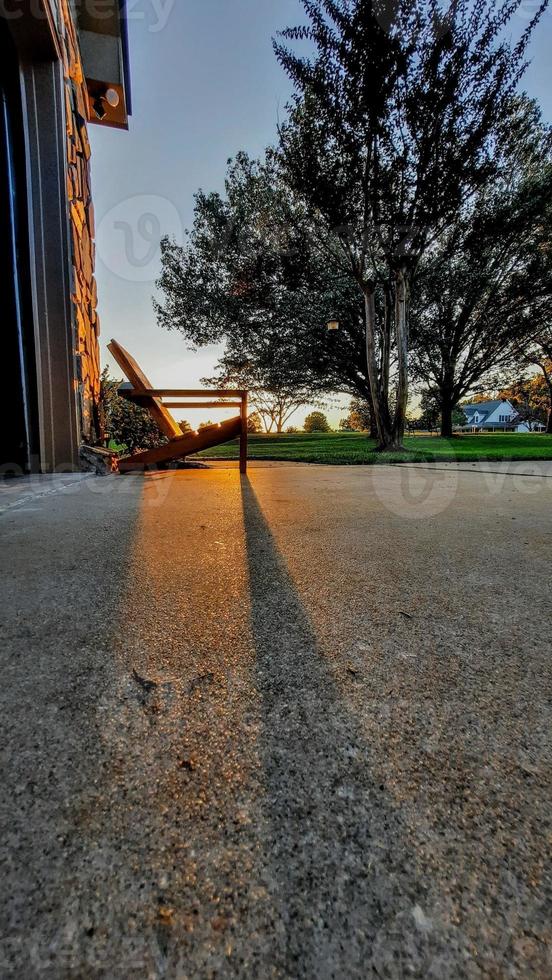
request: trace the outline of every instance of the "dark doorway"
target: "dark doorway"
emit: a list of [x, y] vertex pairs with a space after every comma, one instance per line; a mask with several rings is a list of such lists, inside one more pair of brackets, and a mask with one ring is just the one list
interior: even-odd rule
[[2, 382], [0, 386], [0, 464], [3, 473], [30, 471], [38, 452], [37, 439], [38, 434], [33, 329], [28, 248], [24, 150], [19, 87], [19, 68], [15, 49], [6, 24], [0, 20], [0, 268], [2, 272], [2, 291], [0, 325], [0, 344], [2, 371]]

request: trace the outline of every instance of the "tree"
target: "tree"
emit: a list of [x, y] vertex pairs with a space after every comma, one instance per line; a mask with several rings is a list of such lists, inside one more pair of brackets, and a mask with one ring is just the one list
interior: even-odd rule
[[149, 412], [118, 395], [118, 389], [122, 382], [109, 377], [108, 370], [106, 367], [101, 374], [100, 403], [100, 413], [103, 430], [107, 439], [112, 443], [133, 453], [138, 450], [153, 448], [167, 441]]
[[466, 425], [468, 421], [467, 417], [462, 408], [458, 406], [453, 410], [452, 415], [452, 421], [453, 427], [461, 427]]
[[495, 392], [484, 391], [482, 392], [478, 392], [472, 395], [467, 399], [460, 405], [476, 404], [480, 404], [494, 400], [495, 400]]
[[548, 427], [550, 416], [552, 390], [552, 362], [543, 361], [545, 374], [539, 374], [528, 377], [524, 376], [518, 378], [500, 392], [499, 397], [510, 402], [517, 412], [520, 420], [526, 422], [531, 430], [538, 430], [543, 425], [549, 433]]
[[248, 433], [252, 434], [256, 434], [261, 432], [263, 427], [261, 417], [257, 412], [252, 412], [248, 417], [247, 425], [247, 429]]
[[321, 432], [326, 433], [330, 431], [330, 427], [326, 416], [323, 412], [317, 411], [313, 411], [305, 418], [304, 425], [304, 431], [307, 433]]
[[438, 398], [434, 391], [427, 391], [423, 393], [420, 402], [420, 415], [418, 420], [420, 428], [427, 431], [432, 432], [439, 427], [441, 419], [440, 406]]
[[542, 373], [542, 378], [541, 383], [547, 394], [548, 398], [547, 408], [546, 431], [548, 434], [552, 434], [552, 360], [550, 356], [545, 359], [542, 359], [539, 363]]
[[[442, 427], [442, 413], [441, 402], [439, 394], [436, 390], [427, 390], [422, 393], [420, 404], [420, 415], [414, 419], [410, 419], [409, 427], [418, 430], [433, 432]], [[461, 407], [456, 407], [452, 414], [452, 423], [454, 427], [461, 427], [467, 423], [467, 418]]]
[[343, 431], [371, 432], [373, 421], [373, 417], [369, 403], [356, 398], [351, 401], [349, 408], [349, 414], [346, 418], [341, 420], [339, 427]]
[[246, 357], [244, 353], [231, 355], [227, 353], [217, 364], [217, 374], [211, 378], [203, 379], [206, 384], [213, 387], [232, 387], [248, 390], [251, 404], [262, 421], [266, 432], [282, 432], [286, 423], [297, 409], [315, 400], [315, 385], [301, 385], [301, 376], [297, 371], [296, 366], [287, 359], [286, 352], [281, 352], [270, 333], [265, 337], [258, 333], [254, 340], [255, 356]]
[[[551, 313], [546, 321], [530, 337], [523, 350], [524, 359], [527, 364], [538, 367], [541, 373], [541, 389], [546, 395], [547, 402], [546, 415], [546, 432], [552, 435], [552, 332]], [[552, 256], [552, 242], [550, 242], [546, 253], [549, 263]]]
[[[305, 394], [306, 403], [314, 403], [318, 396], [340, 391], [369, 401], [370, 395], [366, 356], [363, 303], [350, 273], [329, 254], [324, 230], [283, 183], [278, 162], [269, 149], [263, 161], [252, 161], [244, 152], [229, 162], [224, 195], [199, 192], [196, 197], [194, 224], [183, 245], [165, 238], [162, 242], [162, 272], [158, 284], [163, 300], [155, 304], [159, 325], [167, 329], [180, 331], [194, 347], [223, 342], [227, 347], [218, 372], [221, 378], [233, 376], [247, 365], [250, 376], [246, 386], [259, 392], [279, 387], [279, 375], [285, 375], [285, 387]], [[341, 328], [335, 333], [325, 329], [330, 316], [337, 316]]]
[[[417, 282], [417, 302], [412, 311], [412, 367], [415, 377], [438, 393], [442, 418], [442, 435], [449, 437], [452, 433], [454, 407], [477, 388], [498, 387], [496, 373], [510, 370], [520, 357], [520, 348], [534, 336], [536, 328], [549, 320], [552, 303], [552, 279], [550, 265], [552, 217], [552, 166], [550, 162], [550, 136], [533, 105], [521, 101], [512, 114], [512, 148], [504, 154], [501, 174], [472, 198], [455, 224], [447, 232], [419, 270]], [[520, 145], [524, 147], [522, 163], [518, 159]]]
[[[453, 0], [443, 13], [437, 0], [396, 0], [390, 5], [377, 0], [302, 0], [309, 24], [283, 31], [284, 41], [308, 40], [315, 53], [301, 57], [279, 40], [275, 42], [276, 56], [296, 88], [289, 119], [280, 129], [280, 150], [287, 181], [309, 212], [322, 218], [335, 243], [330, 250], [333, 262], [340, 261], [356, 281], [364, 302], [367, 361], [371, 393], [381, 449], [401, 448], [408, 394], [409, 309], [415, 271], [421, 259], [456, 218], [464, 201], [488, 179], [511, 95], [523, 70], [524, 55], [530, 34], [546, 6], [544, 1], [515, 48], [503, 40], [503, 32], [523, 0], [505, 0], [496, 7], [492, 0]], [[391, 376], [392, 337], [396, 352], [396, 381]]]

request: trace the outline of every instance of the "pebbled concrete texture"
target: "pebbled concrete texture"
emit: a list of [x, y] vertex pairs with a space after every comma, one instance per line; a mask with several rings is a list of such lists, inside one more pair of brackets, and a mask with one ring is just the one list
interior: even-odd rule
[[338, 467], [258, 463], [243, 480], [233, 465], [132, 477], [47, 481], [31, 490], [11, 484], [0, 521], [3, 554], [1, 684], [2, 755], [0, 973], [1, 977], [104, 978], [551, 977], [550, 946], [550, 608], [552, 483], [546, 465], [521, 463], [475, 471], [470, 467]]

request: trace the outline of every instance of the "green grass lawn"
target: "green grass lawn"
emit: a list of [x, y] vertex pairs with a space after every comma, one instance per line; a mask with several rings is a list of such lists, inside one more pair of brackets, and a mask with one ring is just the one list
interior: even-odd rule
[[[374, 452], [375, 443], [360, 433], [299, 434], [253, 435], [249, 437], [249, 458], [255, 460], [274, 460], [334, 464], [355, 464], [396, 463], [410, 461], [463, 461], [467, 462], [483, 460], [552, 460], [552, 435], [536, 434], [519, 434], [459, 435], [450, 440], [427, 436], [412, 436], [405, 439], [406, 452], [402, 453], [384, 454]], [[231, 442], [199, 454], [206, 459], [237, 459], [239, 455], [238, 442]]]

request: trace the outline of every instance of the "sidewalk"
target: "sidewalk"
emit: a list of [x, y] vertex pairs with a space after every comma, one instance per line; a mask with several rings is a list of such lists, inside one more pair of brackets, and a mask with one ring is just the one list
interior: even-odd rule
[[0, 975], [15, 978], [181, 978], [542, 977], [551, 974], [549, 910], [550, 684], [551, 479], [524, 476], [526, 464], [508, 474], [393, 467], [341, 467], [258, 464], [244, 481], [233, 465], [139, 476], [50, 481], [45, 493], [0, 496], [2, 547], [2, 890]]

